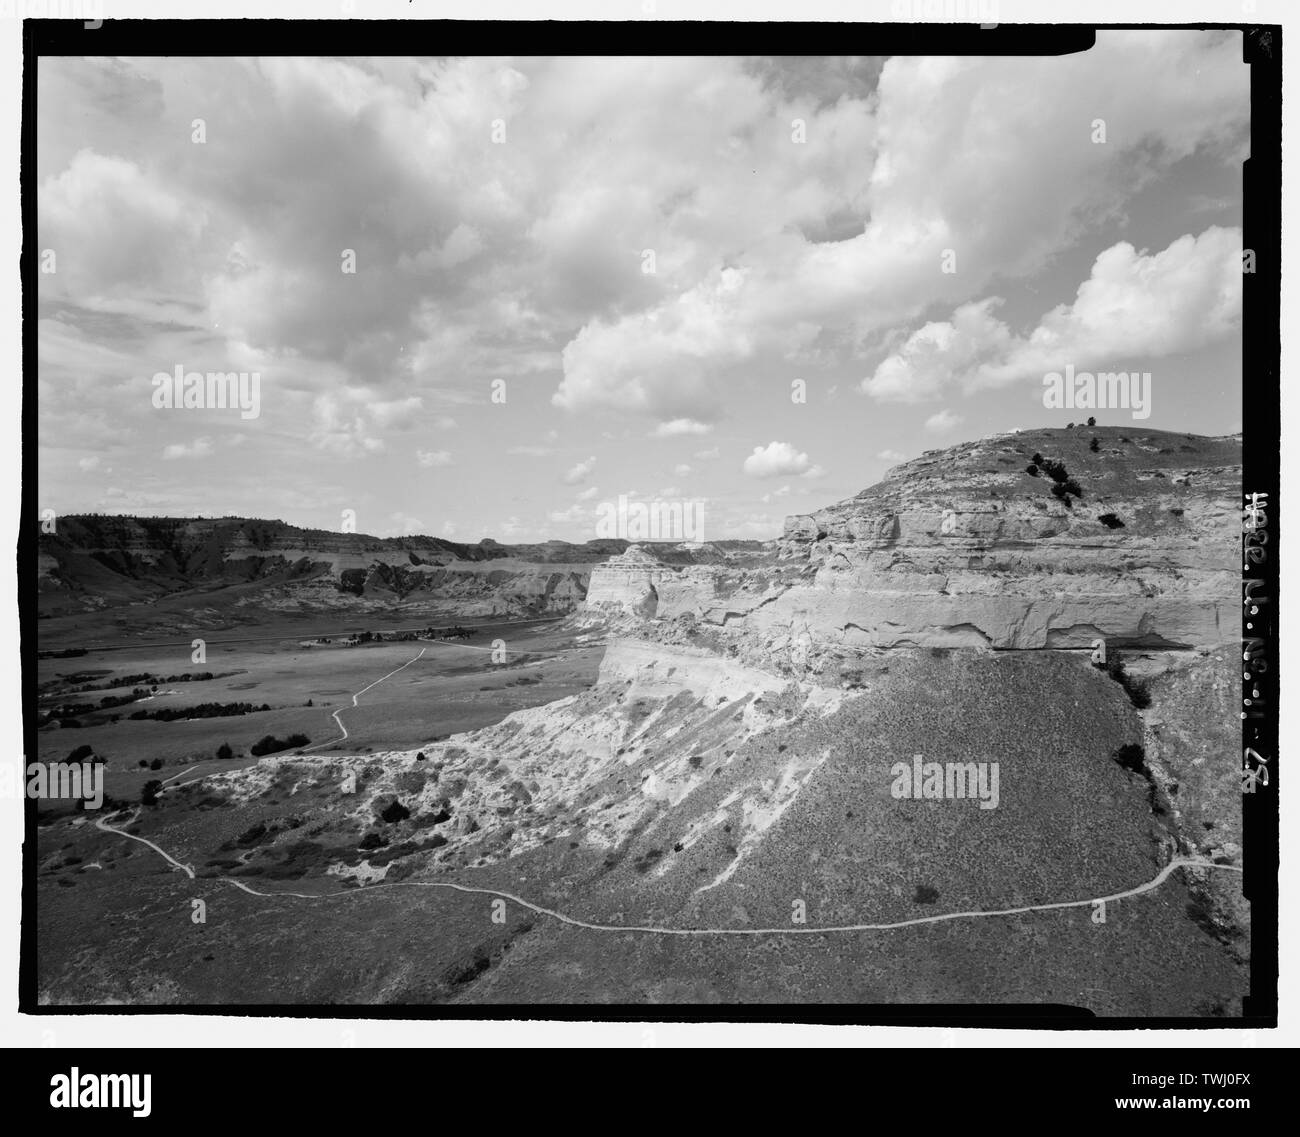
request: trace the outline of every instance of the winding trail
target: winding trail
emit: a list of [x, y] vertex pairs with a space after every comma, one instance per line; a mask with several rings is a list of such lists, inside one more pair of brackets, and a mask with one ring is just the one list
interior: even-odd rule
[[[418, 654], [404, 664], [378, 679], [352, 695], [352, 707], [357, 708], [359, 696], [419, 660], [426, 652], [427, 648], [421, 648]], [[340, 718], [342, 709], [334, 711], [331, 715], [342, 732], [341, 736], [303, 749], [300, 753], [307, 753], [313, 750], [345, 740], [349, 737], [348, 731]]]
[[[799, 935], [884, 931], [964, 919], [1008, 917], [1032, 913], [1086, 907], [1123, 900], [1150, 892], [1161, 886], [1175, 870], [1183, 867], [1243, 873], [1243, 868], [1195, 858], [1175, 857], [1153, 879], [1124, 891], [1103, 896], [1002, 909], [959, 911], [892, 922], [821, 926], [798, 925], [763, 928], [680, 928], [650, 925], [615, 925], [594, 923], [537, 904], [506, 890], [432, 881], [403, 881], [368, 885], [358, 888], [325, 893], [259, 890], [235, 878], [222, 876], [205, 878], [234, 887], [250, 895], [267, 899], [336, 900], [393, 888], [433, 888], [508, 899], [530, 911], [588, 931], [619, 934], [628, 933], [685, 937]], [[95, 828], [145, 844], [192, 880], [197, 878], [192, 867], [175, 859], [156, 843], [111, 825], [103, 817], [95, 822]], [[358, 697], [420, 659], [426, 651], [422, 648], [417, 656], [352, 695], [352, 707], [358, 706]], [[331, 714], [342, 731], [342, 737], [304, 749], [302, 753], [349, 738], [338, 710]], [[139, 807], [124, 824], [130, 826], [140, 817]], [[167, 780], [173, 781], [197, 766]]]
[[[191, 879], [195, 879], [195, 874], [191, 867], [176, 860], [162, 848], [153, 842], [115, 827], [108, 824], [105, 818], [96, 819], [95, 827], [101, 831], [115, 834], [143, 844], [154, 850], [174, 867], [181, 870]], [[138, 808], [133, 815], [125, 822], [126, 826], [132, 824], [138, 819], [140, 811]]]
[[[212, 877], [213, 881], [231, 885], [252, 896], [274, 899], [284, 898], [317, 901], [353, 897], [383, 889], [411, 887], [443, 889], [510, 900], [531, 912], [553, 918], [567, 925], [601, 933], [635, 933], [666, 936], [733, 936], [812, 935], [890, 930], [962, 919], [1004, 917], [1046, 911], [1085, 907], [1122, 900], [1152, 891], [1162, 885], [1181, 866], [1242, 873], [1241, 868], [1193, 858], [1173, 858], [1152, 880], [1123, 891], [1104, 896], [1003, 909], [960, 911], [893, 922], [824, 926], [797, 926], [758, 928], [679, 928], [650, 925], [615, 925], [594, 923], [534, 903], [516, 894], [500, 889], [476, 887], [447, 882], [413, 881], [374, 884], [358, 888], [327, 893], [309, 893], [260, 890], [232, 877]], [[191, 867], [178, 861], [155, 843], [113, 827], [101, 818], [95, 823], [98, 829], [132, 839], [152, 848], [172, 866], [184, 872], [191, 879], [197, 879]], [[138, 815], [138, 811], [126, 824], [131, 824]]]

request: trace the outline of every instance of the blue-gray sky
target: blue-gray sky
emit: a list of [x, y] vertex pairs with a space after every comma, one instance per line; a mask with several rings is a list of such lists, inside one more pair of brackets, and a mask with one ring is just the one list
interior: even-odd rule
[[[967, 438], [1086, 417], [1043, 407], [1043, 373], [1065, 367], [1152, 372], [1152, 427], [1218, 434], [1240, 429], [1241, 167], [1248, 145], [1248, 89], [1239, 33], [1104, 32], [1091, 52], [1061, 58], [41, 59], [38, 86], [38, 239], [57, 269], [40, 277], [40, 506], [57, 510], [263, 516], [332, 529], [350, 508], [363, 532], [509, 540], [594, 537], [597, 505], [624, 494], [704, 500], [707, 537], [774, 537], [784, 517], [857, 493], [900, 459]], [[175, 370], [259, 372], [261, 412], [156, 409], [151, 376]], [[1100, 422], [1132, 422], [1127, 410], [1097, 411]], [[341, 272], [343, 249], [355, 250], [356, 273]], [[806, 383], [806, 402], [791, 401], [794, 379]], [[505, 402], [492, 402], [493, 380], [505, 380]]]

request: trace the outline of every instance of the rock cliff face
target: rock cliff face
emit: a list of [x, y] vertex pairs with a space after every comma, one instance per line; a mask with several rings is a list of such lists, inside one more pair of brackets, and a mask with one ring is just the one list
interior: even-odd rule
[[1239, 636], [1238, 566], [1241, 444], [1239, 436], [1215, 438], [1108, 427], [1017, 432], [930, 453], [890, 470], [885, 479], [854, 498], [787, 521], [774, 563], [731, 564], [704, 574], [675, 570], [634, 549], [596, 570], [587, 605], [616, 604], [661, 619], [689, 614], [740, 637], [750, 648], [773, 653], [799, 671], [826, 649], [965, 647], [1008, 649], [1085, 647], [1100, 637], [1115, 647], [1206, 647], [1230, 642]]
[[586, 607], [590, 611], [619, 613], [623, 612], [642, 617], [670, 616], [708, 608], [715, 596], [718, 568], [713, 565], [671, 565], [634, 544], [623, 553], [602, 564], [593, 567], [589, 581]]
[[422, 536], [382, 539], [362, 534], [303, 529], [279, 522], [233, 518], [213, 519], [71, 516], [58, 519], [56, 533], [41, 536], [38, 560], [38, 586], [42, 616], [113, 607], [201, 589], [207, 596], [224, 587], [243, 587], [235, 603], [257, 602], [270, 609], [337, 608], [343, 605], [385, 604], [408, 599], [446, 601], [464, 615], [569, 612], [581, 606], [586, 594], [587, 574], [592, 564], [627, 547], [623, 540], [604, 540], [575, 545], [558, 541], [510, 547], [488, 540], [469, 545]]

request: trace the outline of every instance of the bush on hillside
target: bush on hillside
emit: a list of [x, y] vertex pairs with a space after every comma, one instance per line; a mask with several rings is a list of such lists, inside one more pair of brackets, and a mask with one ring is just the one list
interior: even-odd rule
[[395, 823], [409, 818], [410, 812], [400, 801], [394, 800], [391, 804], [386, 807], [380, 812], [379, 816], [385, 823]]

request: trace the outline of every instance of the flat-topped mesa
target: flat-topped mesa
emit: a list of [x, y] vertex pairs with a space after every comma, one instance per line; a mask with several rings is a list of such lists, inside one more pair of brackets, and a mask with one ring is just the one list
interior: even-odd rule
[[698, 610], [715, 592], [717, 571], [713, 564], [678, 566], [668, 564], [639, 545], [632, 545], [621, 554], [593, 567], [588, 584], [586, 608], [589, 612], [668, 618]]
[[1236, 567], [1239, 551], [1240, 437], [1212, 438], [1110, 427], [1081, 427], [1071, 430], [1029, 430], [930, 453], [890, 470], [885, 479], [856, 497], [812, 514], [787, 518], [780, 555], [815, 569], [808, 584], [795, 586], [748, 618], [755, 626], [807, 624], [815, 637], [871, 646], [983, 646], [998, 648], [1084, 647], [1099, 637], [1116, 646], [1211, 646], [1239, 636]]

